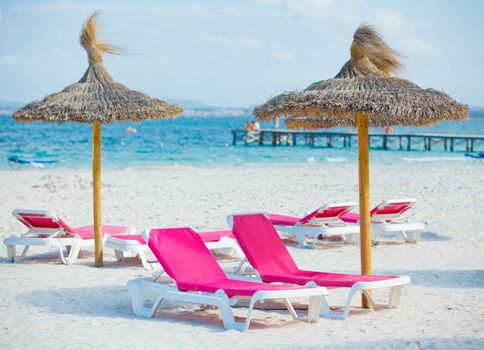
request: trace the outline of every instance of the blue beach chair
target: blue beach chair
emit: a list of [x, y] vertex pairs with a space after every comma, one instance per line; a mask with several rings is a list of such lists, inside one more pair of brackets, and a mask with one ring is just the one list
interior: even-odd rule
[[47, 165], [49, 165], [54, 164], [60, 162], [57, 160], [30, 160], [22, 159], [17, 156], [8, 156], [7, 160], [10, 166], [13, 170], [18, 170], [24, 165], [31, 165], [34, 167], [43, 168]]

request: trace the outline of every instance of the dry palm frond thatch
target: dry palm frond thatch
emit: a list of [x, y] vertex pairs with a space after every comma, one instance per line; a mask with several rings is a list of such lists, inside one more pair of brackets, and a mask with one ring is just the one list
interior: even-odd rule
[[31, 122], [36, 121], [53, 122], [112, 123], [122, 121], [137, 121], [175, 117], [183, 111], [180, 107], [155, 98], [151, 98], [142, 93], [129, 89], [123, 85], [116, 83], [102, 65], [102, 53], [109, 53], [114, 54], [122, 52], [119, 47], [100, 41], [97, 35], [97, 12], [89, 16], [83, 27], [80, 39], [81, 46], [87, 51], [89, 66], [81, 79], [77, 83], [67, 86], [63, 91], [49, 95], [41, 101], [34, 101], [13, 114], [16, 121]]
[[432, 89], [423, 89], [410, 81], [394, 77], [395, 73], [403, 67], [399, 55], [384, 42], [374, 27], [363, 25], [356, 30], [351, 48], [351, 57], [334, 78], [313, 83], [303, 91], [284, 93], [274, 97], [254, 109], [254, 114], [258, 119], [265, 120], [274, 119], [282, 115], [287, 116], [286, 125], [291, 128], [328, 128], [337, 126], [354, 127], [356, 115], [363, 114], [368, 118], [369, 126], [404, 125], [415, 125], [420, 126], [433, 124], [442, 119], [459, 120], [468, 117], [468, 107], [457, 102], [443, 92]]

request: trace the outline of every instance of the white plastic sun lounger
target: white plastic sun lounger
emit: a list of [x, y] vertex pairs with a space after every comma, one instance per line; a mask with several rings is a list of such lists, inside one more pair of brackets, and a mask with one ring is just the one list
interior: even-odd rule
[[[403, 216], [406, 213], [416, 204], [417, 200], [412, 198], [407, 198], [405, 199], [400, 199], [384, 200], [370, 211], [371, 225], [376, 235], [389, 232], [397, 232], [401, 234], [405, 242], [412, 243], [417, 243], [420, 238], [420, 233], [425, 229], [425, 224], [421, 222], [413, 222]], [[360, 218], [358, 214], [349, 212], [341, 215], [341, 220], [353, 224], [358, 224]]]
[[[346, 203], [337, 203], [323, 206], [315, 210], [309, 214], [303, 217], [298, 217], [276, 214], [265, 214], [273, 224], [279, 234], [283, 236], [296, 237], [300, 247], [311, 249], [313, 248], [319, 236], [326, 237], [339, 236], [343, 242], [353, 242], [359, 238], [360, 229], [358, 225], [342, 221], [340, 217], [355, 207], [355, 203], [348, 202]], [[350, 239], [347, 238], [349, 235]]]
[[[316, 285], [328, 288], [345, 288], [349, 289], [346, 303], [342, 311], [333, 311], [324, 297], [320, 312], [320, 316], [344, 320], [349, 315], [352, 299], [357, 293], [362, 293], [366, 296], [374, 310], [397, 308], [399, 304], [401, 292], [404, 285], [409, 284], [411, 279], [407, 276], [377, 275], [365, 275], [303, 270], [299, 269], [271, 223], [265, 215], [253, 213], [255, 214], [233, 214], [227, 219], [233, 226], [233, 232], [248, 260], [257, 272], [261, 281], [269, 283], [290, 283], [298, 285]], [[368, 290], [375, 289], [389, 289], [388, 303], [377, 304]]]
[[[322, 299], [327, 292], [325, 287], [292, 286], [268, 284], [231, 279], [226, 276], [209, 251], [198, 234], [189, 228], [178, 228], [174, 229], [147, 229], [144, 234], [150, 248], [172, 281], [168, 285], [158, 280], [137, 279], [129, 281], [127, 285], [132, 299], [132, 308], [137, 317], [152, 318], [160, 304], [165, 299], [188, 303], [214, 305], [219, 309], [224, 327], [228, 329], [247, 330], [250, 324], [253, 308], [258, 301], [274, 299], [283, 299], [293, 319], [304, 319], [298, 316], [290, 302], [291, 298], [309, 298], [308, 305], [308, 315], [304, 318], [307, 322], [318, 322], [319, 315]], [[249, 299], [250, 302], [245, 322], [235, 321], [231, 308], [240, 298]], [[145, 307], [144, 298], [145, 292], [155, 297], [152, 307]]]
[[[91, 225], [73, 228], [68, 225], [57, 215], [48, 211], [42, 210], [17, 209], [12, 212], [13, 216], [28, 228], [27, 232], [20, 236], [13, 236], [5, 239], [4, 242], [7, 248], [8, 257], [12, 262], [24, 258], [31, 246], [35, 246], [54, 247], [58, 249], [61, 260], [64, 264], [72, 264], [76, 262], [81, 249], [94, 247], [94, 227]], [[102, 225], [103, 234], [126, 234], [135, 230], [127, 226], [117, 225]], [[16, 246], [24, 246], [23, 252], [20, 256], [16, 256]], [[64, 257], [64, 249], [68, 250], [68, 257]]]

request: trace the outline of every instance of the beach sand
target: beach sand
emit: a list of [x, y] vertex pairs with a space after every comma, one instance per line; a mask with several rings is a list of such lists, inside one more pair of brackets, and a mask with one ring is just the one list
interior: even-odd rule
[[[384, 348], [415, 349], [484, 348], [484, 201], [482, 164], [452, 163], [421, 163], [373, 165], [371, 169], [372, 206], [385, 198], [416, 197], [419, 201], [410, 217], [428, 223], [420, 244], [378, 245], [373, 248], [374, 274], [408, 274], [414, 283], [404, 289], [400, 309], [371, 312], [356, 309], [345, 321], [322, 319], [316, 325], [292, 321], [285, 311], [257, 311], [252, 326], [247, 332], [225, 331], [216, 310], [200, 310], [195, 305], [163, 304], [155, 319], [137, 319], [132, 312], [126, 282], [132, 278], [151, 275], [135, 261], [116, 262], [112, 250], [105, 249], [105, 268], [93, 268], [93, 252], [84, 252], [77, 265], [62, 265], [55, 252], [33, 248], [27, 260], [16, 264], [7, 263], [5, 246], [0, 246], [0, 348], [5, 349], [156, 349], [164, 348], [249, 349], [320, 349], [324, 347], [372, 349]], [[311, 165], [304, 166], [259, 166], [199, 168], [195, 167], [171, 167], [115, 170], [103, 169], [103, 217], [105, 223], [123, 223], [135, 225], [138, 231], [147, 226], [189, 226], [201, 230], [226, 228], [225, 217], [232, 212], [261, 211], [300, 215], [325, 203], [358, 200], [356, 164]], [[0, 171], [0, 239], [25, 230], [10, 213], [15, 208], [50, 209], [59, 213], [72, 226], [92, 223], [91, 173], [89, 169], [52, 169], [44, 170]], [[359, 272], [359, 251], [354, 245], [306, 250], [288, 246], [300, 268], [355, 273]], [[331, 291], [330, 301], [341, 304], [344, 296], [340, 291]], [[237, 307], [235, 313], [241, 317], [246, 310]]]

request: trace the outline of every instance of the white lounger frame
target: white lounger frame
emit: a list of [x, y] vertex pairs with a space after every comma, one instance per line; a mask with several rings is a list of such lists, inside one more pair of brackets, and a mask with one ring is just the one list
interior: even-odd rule
[[[53, 247], [58, 249], [62, 263], [67, 265], [76, 263], [78, 257], [81, 249], [94, 247], [94, 239], [83, 239], [76, 235], [66, 235], [64, 228], [55, 228], [51, 229], [43, 228], [30, 228], [27, 232], [20, 236], [14, 236], [4, 239], [4, 243], [7, 249], [8, 259], [12, 262], [20, 261], [24, 259], [31, 246]], [[55, 214], [49, 211], [43, 210], [36, 210], [16, 209], [11, 214], [21, 221], [22, 217], [17, 213], [24, 213], [41, 214], [49, 217], [55, 222], [59, 221], [59, 217]], [[20, 256], [16, 256], [16, 246], [25, 246]], [[128, 232], [133, 232], [134, 228], [128, 226]], [[68, 251], [68, 256], [64, 256], [64, 249]], [[49, 235], [46, 237], [38, 237], [41, 235]], [[107, 238], [103, 237], [103, 245]]]
[[[331, 309], [326, 299], [323, 300], [320, 313], [321, 317], [344, 320], [349, 314], [353, 297], [362, 293], [366, 296], [371, 305], [374, 310], [398, 308], [402, 291], [404, 285], [409, 284], [411, 281], [409, 276], [401, 276], [387, 280], [368, 282], [357, 282], [349, 290], [344, 307], [342, 311], [335, 311]], [[383, 304], [375, 302], [374, 298], [371, 295], [369, 291], [383, 288], [390, 288], [389, 293], [388, 302]], [[305, 285], [318, 285], [314, 282], [310, 282]]]
[[[403, 287], [406, 285], [412, 283], [409, 276], [402, 275], [391, 279], [379, 281], [365, 282], [356, 282], [349, 290], [343, 310], [339, 311], [332, 310], [326, 298], [323, 298], [320, 311], [320, 317], [343, 320], [348, 316], [351, 309], [351, 304], [355, 295], [362, 293], [366, 296], [374, 310], [398, 308]], [[380, 289], [384, 289], [385, 288], [389, 288], [389, 295], [387, 303], [377, 303], [371, 295], [371, 290]], [[250, 277], [246, 275], [229, 274], [229, 278], [251, 281], [263, 282], [256, 270], [255, 273], [255, 277]], [[315, 281], [310, 281], [304, 285], [311, 286], [319, 286]], [[320, 286], [326, 288], [330, 288], [330, 290], [344, 288], [346, 287], [330, 287]]]
[[[405, 242], [410, 243], [417, 243], [420, 239], [420, 234], [425, 228], [425, 224], [420, 222], [410, 222], [407, 218], [403, 218], [400, 213], [396, 214], [374, 215], [371, 218], [371, 223], [372, 227], [376, 233], [395, 232], [400, 232]], [[409, 208], [413, 207], [417, 201], [416, 199], [410, 198], [401, 199], [383, 200], [377, 207], [383, 207], [388, 204], [402, 202], [410, 202]], [[411, 232], [411, 237], [407, 234]]]
[[[250, 302], [245, 322], [236, 322], [233, 315], [231, 307], [237, 302], [236, 298], [229, 298], [223, 290], [219, 290], [214, 293], [194, 292], [188, 292], [179, 291], [174, 283], [169, 285], [151, 280], [139, 278], [128, 282], [127, 286], [131, 296], [133, 312], [140, 318], [151, 318], [160, 304], [164, 299], [197, 304], [205, 304], [217, 306], [220, 312], [223, 323], [225, 329], [236, 329], [240, 331], [244, 331], [248, 329], [250, 324], [252, 313], [256, 302], [271, 299], [283, 299], [289, 312], [293, 319], [300, 319], [312, 323], [318, 322], [321, 305], [324, 296], [327, 292], [326, 288], [320, 287], [312, 287], [301, 289], [273, 291], [258, 291], [250, 298]], [[307, 297], [309, 297], [307, 318], [298, 316], [289, 299]], [[148, 293], [156, 295], [156, 299], [151, 307], [144, 307], [144, 294]]]
[[[13, 236], [5, 239], [4, 242], [7, 248], [8, 259], [12, 262], [17, 262], [24, 259], [30, 247], [35, 246], [54, 247], [58, 249], [62, 263], [68, 265], [76, 263], [78, 257], [81, 249], [94, 247], [94, 239], [85, 240], [78, 237], [58, 237], [59, 234], [63, 234], [64, 230], [57, 230], [57, 232], [53, 232], [53, 235], [47, 238], [40, 238], [33, 236], [29, 236], [36, 234], [35, 230], [29, 230], [26, 235], [18, 236]], [[25, 246], [20, 256], [16, 256], [16, 245]], [[69, 254], [66, 258], [64, 254], [64, 249], [66, 249]], [[45, 233], [44, 229], [41, 233]]]
[[[343, 243], [354, 242], [358, 241], [360, 230], [359, 225], [351, 224], [338, 219], [330, 218], [326, 219], [315, 218], [314, 223], [310, 224], [303, 224], [299, 222], [295, 226], [278, 225], [274, 225], [275, 229], [281, 236], [296, 237], [301, 248], [313, 249], [319, 235], [326, 237], [337, 236], [341, 237]], [[320, 207], [317, 211], [321, 212], [333, 206], [349, 206], [348, 212], [357, 205], [352, 202], [346, 202], [344, 203], [337, 203]], [[351, 235], [353, 239], [347, 239], [346, 235]], [[308, 243], [308, 237], [310, 240]]]
[[[147, 255], [150, 251], [147, 244], [142, 244], [135, 240], [119, 239], [108, 235], [104, 246], [106, 247], [114, 249], [116, 257], [118, 261], [123, 261], [126, 252], [134, 256], [138, 255], [144, 268], [149, 271], [158, 270], [159, 264], [157, 263], [153, 264], [148, 261]], [[234, 250], [235, 252], [242, 260], [245, 256], [243, 252], [235, 240], [228, 237], [222, 237], [219, 241], [211, 242], [205, 242], [205, 244], [209, 250], [230, 249]], [[144, 238], [152, 228], [146, 228], [142, 234]], [[237, 270], [241, 268], [242, 264], [235, 269]]]
[[[320, 317], [344, 320], [349, 314], [353, 297], [357, 294], [362, 293], [366, 296], [374, 310], [398, 308], [402, 291], [404, 285], [412, 283], [410, 277], [405, 275], [401, 275], [387, 280], [367, 282], [357, 282], [350, 288], [343, 311], [336, 311], [332, 310], [328, 302], [324, 296], [321, 306], [320, 313]], [[372, 296], [370, 291], [376, 289], [380, 289], [384, 288], [390, 288], [388, 302], [385, 304], [376, 303]], [[237, 275], [230, 276], [231, 278], [252, 281], [257, 280], [255, 281], [263, 282], [258, 272], [255, 269], [255, 274], [256, 278], [252, 277]], [[231, 214], [226, 218], [230, 228], [233, 227], [233, 215], [262, 214], [259, 212], [251, 212], [249, 213], [235, 213]], [[313, 286], [319, 286], [315, 281], [310, 281], [304, 285]], [[332, 289], [339, 289], [345, 287], [328, 287]]]

